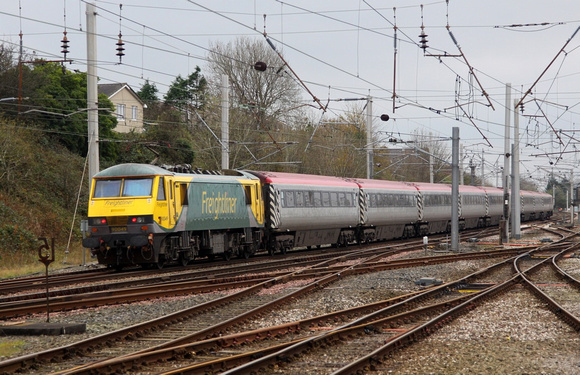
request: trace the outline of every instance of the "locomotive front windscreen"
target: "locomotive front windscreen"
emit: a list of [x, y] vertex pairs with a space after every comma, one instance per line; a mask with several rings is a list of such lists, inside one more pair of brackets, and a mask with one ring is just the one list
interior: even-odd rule
[[126, 197], [151, 196], [153, 182], [153, 178], [137, 178], [135, 179], [100, 179], [96, 180], [93, 198], [103, 198]]

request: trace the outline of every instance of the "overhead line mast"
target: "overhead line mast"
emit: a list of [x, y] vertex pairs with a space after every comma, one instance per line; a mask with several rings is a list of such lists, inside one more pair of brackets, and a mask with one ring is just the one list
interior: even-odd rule
[[86, 3], [87, 30], [87, 104], [88, 114], [87, 118], [88, 124], [88, 151], [87, 156], [89, 160], [89, 182], [99, 171], [99, 142], [98, 113], [98, 97], [97, 74], [97, 54], [96, 31], [96, 7], [94, 3]]

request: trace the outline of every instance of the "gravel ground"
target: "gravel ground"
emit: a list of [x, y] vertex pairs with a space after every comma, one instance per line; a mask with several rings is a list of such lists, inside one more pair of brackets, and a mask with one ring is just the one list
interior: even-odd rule
[[508, 293], [475, 309], [466, 315], [457, 319], [421, 342], [396, 353], [384, 363], [381, 373], [414, 374], [580, 374], [580, 335], [542, 306], [535, 297], [522, 288]]

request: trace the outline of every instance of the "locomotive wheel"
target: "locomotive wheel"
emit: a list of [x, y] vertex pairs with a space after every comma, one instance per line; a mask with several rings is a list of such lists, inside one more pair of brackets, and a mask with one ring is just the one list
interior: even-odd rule
[[283, 255], [285, 255], [289, 249], [290, 248], [286, 246], [282, 246], [280, 249], [280, 253]]
[[251, 255], [251, 252], [249, 248], [245, 248], [238, 253], [238, 257], [241, 258], [245, 259], [249, 259]]
[[232, 253], [230, 250], [223, 252], [223, 258], [225, 261], [229, 261], [231, 259]]
[[188, 265], [190, 260], [186, 258], [184, 254], [182, 252], [179, 257], [180, 264], [185, 267], [186, 266]]
[[156, 264], [157, 268], [161, 270], [164, 267], [165, 263], [165, 257], [163, 255], [159, 255], [159, 258], [157, 263]]
[[275, 254], [275, 250], [271, 247], [268, 247], [268, 253], [271, 257], [272, 256]]

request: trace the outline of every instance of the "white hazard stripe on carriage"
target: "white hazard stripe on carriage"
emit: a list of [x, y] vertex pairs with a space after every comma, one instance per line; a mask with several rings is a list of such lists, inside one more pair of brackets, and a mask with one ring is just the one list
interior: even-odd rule
[[485, 196], [485, 216], [489, 216], [489, 197], [486, 191]]
[[424, 208], [423, 201], [423, 197], [421, 191], [417, 190], [416, 198], [417, 198], [418, 219], [420, 221], [424, 220], [423, 219]]
[[269, 203], [270, 207], [269, 212], [269, 223], [271, 229], [275, 229], [279, 228], [280, 224], [280, 206], [281, 202], [280, 195], [279, 191], [270, 185], [268, 195], [269, 193]]
[[359, 210], [360, 224], [363, 225], [368, 221], [367, 210], [369, 200], [368, 198], [368, 194], [366, 193], [361, 189], [359, 193]]
[[462, 203], [461, 194], [458, 194], [458, 216], [461, 217], [462, 209]]

